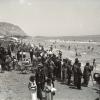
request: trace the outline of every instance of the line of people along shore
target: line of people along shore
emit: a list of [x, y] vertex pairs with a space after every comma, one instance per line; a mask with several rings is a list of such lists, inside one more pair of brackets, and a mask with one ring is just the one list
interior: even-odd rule
[[76, 88], [80, 90], [82, 85], [87, 87], [88, 86], [91, 74], [95, 66], [95, 58], [92, 65], [91, 66], [89, 62], [86, 62], [86, 66], [85, 64], [84, 69], [82, 73], [81, 66], [81, 62], [76, 57], [74, 64], [72, 64], [71, 60], [67, 58], [63, 59], [62, 57], [62, 53], [59, 49], [58, 55], [57, 55], [52, 52], [53, 50], [53, 46], [52, 46], [47, 50], [45, 50], [43, 46], [39, 44], [39, 46], [31, 47], [30, 48], [26, 50], [23, 47], [23, 50], [21, 49], [23, 46], [17, 51], [17, 57], [11, 56], [11, 49], [8, 49], [6, 53], [5, 50], [3, 47], [0, 47], [0, 59], [1, 67], [2, 71], [7, 70], [11, 70], [11, 68], [10, 63], [13, 62], [12, 67], [13, 65], [13, 70], [15, 69], [15, 65], [14, 60], [15, 58], [19, 63], [20, 59], [22, 61], [24, 57], [24, 60], [27, 59], [25, 54], [20, 52], [22, 52], [25, 51], [29, 53], [30, 53], [30, 59], [31, 59], [30, 63], [32, 64], [31, 69], [35, 73], [35, 77], [37, 86], [37, 95], [40, 100], [42, 100], [42, 91], [44, 90], [45, 82], [47, 82], [47, 80], [52, 83], [53, 87], [55, 87], [54, 81], [56, 80], [60, 81], [59, 80], [70, 86], [74, 86]]

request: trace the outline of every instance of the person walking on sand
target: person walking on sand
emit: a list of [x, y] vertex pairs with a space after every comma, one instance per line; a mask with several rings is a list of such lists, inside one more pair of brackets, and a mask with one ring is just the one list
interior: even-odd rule
[[32, 100], [37, 100], [37, 87], [35, 79], [35, 76], [30, 76], [29, 81], [30, 79], [28, 86], [29, 89], [31, 93]]

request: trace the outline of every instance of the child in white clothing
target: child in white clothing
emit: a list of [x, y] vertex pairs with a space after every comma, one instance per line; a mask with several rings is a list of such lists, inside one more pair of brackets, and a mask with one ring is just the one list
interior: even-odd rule
[[45, 86], [45, 94], [46, 100], [53, 100], [53, 97], [55, 94], [56, 89], [53, 87], [52, 80], [48, 78], [47, 80], [47, 84]]
[[30, 80], [29, 78], [30, 81], [28, 85], [28, 87], [31, 93], [32, 99], [33, 100], [37, 100], [37, 87], [35, 79], [35, 76], [30, 76]]

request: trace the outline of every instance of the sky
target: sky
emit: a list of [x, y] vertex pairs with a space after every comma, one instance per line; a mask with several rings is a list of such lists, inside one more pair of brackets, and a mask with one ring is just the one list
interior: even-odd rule
[[0, 22], [8, 22], [17, 25], [23, 29], [25, 33], [26, 33], [31, 36], [68, 36], [87, 35], [93, 35], [100, 34], [100, 0], [0, 0]]

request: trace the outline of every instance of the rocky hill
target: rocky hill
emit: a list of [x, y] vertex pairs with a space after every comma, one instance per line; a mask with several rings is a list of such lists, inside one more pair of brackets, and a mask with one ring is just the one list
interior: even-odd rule
[[3, 36], [26, 36], [26, 33], [18, 26], [10, 23], [4, 22], [0, 22], [0, 35]]

